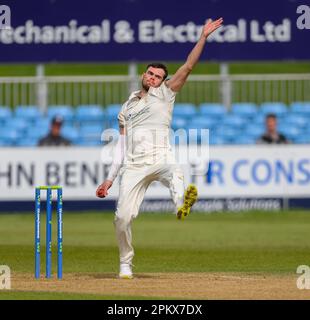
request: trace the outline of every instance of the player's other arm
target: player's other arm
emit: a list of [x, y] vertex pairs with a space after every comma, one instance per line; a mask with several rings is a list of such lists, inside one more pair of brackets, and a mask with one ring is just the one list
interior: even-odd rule
[[112, 186], [113, 182], [117, 176], [121, 167], [123, 163], [125, 152], [125, 147], [126, 143], [125, 136], [125, 128], [122, 126], [120, 126], [120, 133], [118, 141], [115, 147], [113, 155], [113, 159], [107, 179], [97, 188], [96, 192], [96, 196], [100, 198], [105, 198], [108, 194], [108, 189]]
[[186, 81], [187, 78], [199, 60], [205, 46], [206, 41], [209, 35], [221, 26], [223, 22], [222, 18], [213, 21], [209, 19], [204, 26], [200, 37], [198, 41], [195, 46], [190, 53], [186, 61], [176, 72], [172, 77], [172, 78], [166, 81], [166, 85], [175, 92], [181, 91], [180, 90]]

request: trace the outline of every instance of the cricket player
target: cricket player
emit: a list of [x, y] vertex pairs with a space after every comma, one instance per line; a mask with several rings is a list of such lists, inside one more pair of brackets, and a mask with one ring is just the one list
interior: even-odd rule
[[185, 62], [169, 80], [167, 80], [168, 72], [165, 65], [158, 63], [149, 64], [142, 76], [142, 85], [141, 90], [132, 93], [122, 107], [118, 116], [120, 135], [114, 150], [113, 161], [107, 179], [97, 188], [96, 195], [101, 198], [105, 198], [116, 177], [120, 172], [120, 183], [119, 196], [114, 223], [119, 247], [120, 259], [120, 267], [119, 278], [133, 279], [132, 264], [134, 253], [132, 245], [132, 239], [131, 226], [133, 219], [137, 217], [139, 209], [149, 185], [154, 181], [159, 181], [169, 189], [175, 208], [175, 212], [178, 219], [182, 219], [188, 215], [191, 208], [197, 199], [197, 188], [193, 185], [189, 185], [185, 191], [183, 173], [177, 164], [172, 153], [169, 141], [169, 131], [176, 94], [180, 91], [189, 75], [198, 61], [205, 46], [208, 36], [222, 25], [223, 19], [221, 18], [215, 21], [210, 20], [203, 26], [201, 36], [187, 58]]

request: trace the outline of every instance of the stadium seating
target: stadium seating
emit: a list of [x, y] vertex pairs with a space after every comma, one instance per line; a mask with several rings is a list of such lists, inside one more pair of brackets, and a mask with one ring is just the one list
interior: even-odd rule
[[230, 141], [232, 144], [239, 145], [246, 145], [255, 144], [257, 139], [254, 138], [256, 137], [251, 136], [247, 136], [237, 135], [233, 137], [232, 137]]
[[[219, 126], [218, 126], [215, 132], [215, 134], [219, 137], [220, 137], [228, 144], [233, 142], [236, 137], [236, 136], [240, 135], [240, 131], [238, 128], [229, 126], [230, 125], [221, 125]], [[212, 136], [212, 132], [211, 130], [211, 134]]]
[[105, 119], [105, 115], [103, 110], [101, 106], [97, 105], [78, 105], [76, 109], [75, 118], [77, 122], [81, 123], [98, 124], [102, 123]]
[[[286, 115], [285, 118], [282, 119], [287, 125], [292, 126], [297, 126], [300, 128], [305, 128], [308, 124], [309, 126], [309, 118], [304, 116], [300, 114], [288, 114], [290, 115]], [[310, 117], [310, 114], [309, 115]]]
[[214, 103], [203, 103], [205, 104], [201, 104], [199, 109], [202, 116], [206, 116], [215, 118], [219, 119], [224, 117], [226, 115], [227, 111], [227, 110], [223, 105]]
[[103, 131], [103, 126], [97, 125], [84, 125], [80, 127], [79, 145], [81, 141], [81, 143], [88, 143], [93, 145], [102, 143], [101, 142], [101, 135]]
[[10, 146], [11, 146], [15, 145], [17, 140], [18, 140], [21, 135], [16, 129], [12, 128], [1, 128], [0, 131], [0, 137], [1, 145]]
[[25, 120], [34, 121], [37, 119], [41, 118], [41, 113], [38, 107], [34, 106], [24, 105], [20, 105], [15, 108], [15, 117], [17, 118], [21, 118]]
[[118, 113], [120, 112], [121, 108], [121, 104], [111, 104], [106, 107], [106, 116], [108, 121], [111, 121], [117, 119]]
[[38, 140], [48, 134], [49, 129], [48, 127], [44, 127], [40, 126], [41, 127], [32, 127], [28, 128], [27, 132], [26, 133], [26, 137], [30, 139]]
[[211, 134], [209, 136], [209, 144], [212, 145], [222, 145], [226, 144], [226, 142], [225, 138], [217, 135]]
[[255, 117], [251, 119], [251, 123], [252, 123], [256, 125], [264, 126], [265, 123], [266, 115], [262, 113], [258, 113]]
[[253, 118], [258, 114], [258, 110], [256, 105], [252, 103], [233, 103], [231, 109], [232, 114], [238, 115], [244, 117], [251, 118]]
[[299, 144], [310, 144], [310, 133], [306, 133], [304, 134], [299, 136], [294, 139], [294, 143]]
[[[183, 134], [191, 129], [198, 129], [197, 133], [193, 133], [186, 141], [179, 135], [174, 143], [179, 144], [197, 141], [201, 143], [206, 135], [210, 133], [209, 140], [211, 145], [235, 144], [254, 144], [265, 131], [265, 118], [268, 113], [275, 113], [278, 117], [278, 130], [286, 136], [292, 143], [301, 144], [310, 143], [310, 102], [295, 102], [288, 106], [281, 103], [273, 103], [267, 102], [258, 106], [252, 103], [234, 103], [228, 111], [222, 104], [204, 103], [197, 107], [190, 103], [176, 104], [171, 124], [172, 130], [184, 129]], [[104, 129], [110, 128], [118, 130], [117, 116], [121, 108], [121, 104], [113, 104], [105, 107], [100, 105], [58, 106], [49, 106], [45, 115], [35, 106], [20, 105], [12, 108], [5, 106], [0, 106], [0, 146], [36, 146], [40, 138], [47, 134], [50, 128], [52, 116], [61, 115], [64, 119], [64, 124], [62, 128], [62, 135], [71, 141], [74, 145], [87, 146], [95, 146], [105, 144], [101, 139], [101, 135]], [[209, 129], [208, 133], [201, 131], [201, 129]]]
[[33, 124], [28, 120], [21, 118], [10, 118], [4, 123], [4, 127], [7, 128], [12, 129], [23, 132], [27, 128]]
[[12, 112], [10, 108], [6, 106], [0, 106], [0, 124], [2, 124], [8, 119], [12, 117]]
[[287, 109], [286, 105], [282, 103], [272, 102], [267, 102], [260, 105], [260, 112], [264, 115], [270, 114], [274, 114], [280, 117], [286, 114], [288, 110]]
[[71, 106], [63, 105], [52, 105], [48, 107], [48, 110], [47, 115], [49, 119], [51, 119], [56, 116], [61, 116], [67, 124], [68, 122], [72, 123], [74, 119], [74, 112], [72, 107]]
[[187, 119], [186, 119], [183, 117], [176, 116], [172, 118], [171, 126], [173, 130], [176, 130], [181, 129], [186, 127], [187, 123]]
[[250, 123], [244, 128], [243, 132], [243, 136], [250, 137], [248, 138], [254, 139], [255, 142], [263, 133], [264, 133], [265, 129], [263, 125], [256, 124], [252, 124]]
[[61, 132], [62, 136], [69, 140], [72, 144], [78, 144], [78, 143], [80, 136], [79, 131], [76, 127], [70, 126], [65, 125], [62, 129]]
[[23, 147], [34, 147], [38, 145], [38, 143], [39, 139], [33, 138], [26, 137], [28, 138], [18, 139], [16, 142], [16, 146]]
[[297, 114], [302, 116], [306, 116], [309, 117], [310, 115], [310, 102], [293, 102], [290, 107], [291, 113]]
[[223, 120], [222, 119], [222, 124], [228, 127], [234, 128], [238, 128], [238, 129], [244, 126], [245, 125], [247, 120], [243, 117], [239, 115], [233, 114], [227, 114]]
[[188, 117], [196, 116], [197, 112], [195, 105], [188, 103], [176, 103], [174, 107], [173, 114], [173, 116], [189, 118]]
[[[38, 127], [42, 128], [46, 128], [49, 129], [51, 125], [51, 122], [49, 118], [45, 117], [41, 117], [41, 118], [35, 120], [34, 125], [33, 123], [33, 127], [38, 128]], [[66, 123], [65, 124], [66, 126]]]
[[106, 123], [105, 127], [108, 128], [113, 128], [118, 129], [118, 122], [117, 118], [122, 106], [121, 104], [111, 104], [106, 107], [105, 112], [106, 119]]
[[302, 135], [302, 130], [299, 128], [295, 126], [290, 126], [285, 123], [283, 123], [278, 126], [278, 131], [283, 134], [290, 140], [293, 142], [294, 142], [294, 140], [298, 138], [298, 137]]

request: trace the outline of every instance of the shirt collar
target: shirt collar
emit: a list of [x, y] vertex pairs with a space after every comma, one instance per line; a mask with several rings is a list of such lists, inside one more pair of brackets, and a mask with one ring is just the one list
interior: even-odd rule
[[129, 100], [136, 98], [138, 98], [138, 96], [140, 92], [140, 90], [139, 90], [132, 92], [130, 96], [129, 95]]

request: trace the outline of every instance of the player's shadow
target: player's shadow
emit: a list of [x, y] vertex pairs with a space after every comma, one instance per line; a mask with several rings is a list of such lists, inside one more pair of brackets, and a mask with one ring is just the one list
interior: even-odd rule
[[93, 274], [88, 274], [88, 276], [89, 276], [96, 279], [113, 279], [117, 278], [117, 274], [115, 273], [91, 273]]
[[[94, 274], [88, 274], [88, 276], [89, 276], [96, 279], [119, 279], [117, 273], [96, 273]], [[146, 274], [136, 273], [138, 274], [134, 274], [134, 279], [149, 279], [154, 278], [156, 277], [152, 274]]]

